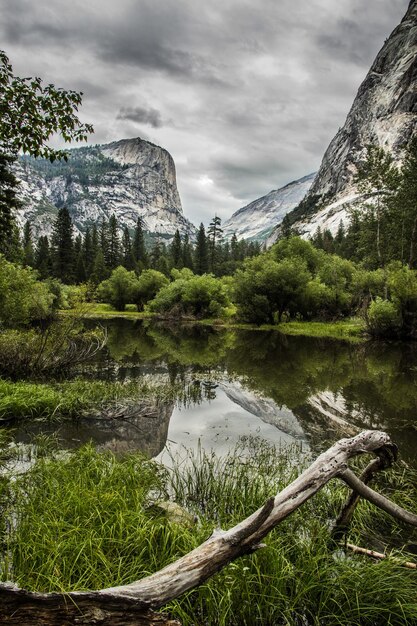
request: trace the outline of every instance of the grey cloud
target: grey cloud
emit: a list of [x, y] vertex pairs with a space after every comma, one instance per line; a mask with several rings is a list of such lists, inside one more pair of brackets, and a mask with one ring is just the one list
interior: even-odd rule
[[138, 106], [136, 107], [122, 107], [119, 112], [116, 119], [123, 120], [128, 120], [132, 121], [136, 123], [141, 123], [152, 126], [154, 128], [158, 128], [162, 127], [164, 123], [162, 119], [161, 113], [157, 110], [152, 108], [147, 109], [143, 107]]
[[[408, 0], [312, 0], [204, 0], [117, 0], [71, 0], [1, 0], [0, 5], [0, 36], [19, 75], [38, 75], [58, 85], [84, 91], [81, 116], [94, 123], [96, 134], [90, 142], [105, 142], [139, 134], [146, 139], [142, 127], [150, 131], [150, 140], [169, 150], [177, 164], [177, 176], [185, 214], [196, 222], [217, 212], [224, 218], [247, 202], [318, 168], [325, 149], [346, 116], [358, 88], [379, 48], [407, 9]], [[214, 182], [209, 186], [200, 183], [208, 178]]]

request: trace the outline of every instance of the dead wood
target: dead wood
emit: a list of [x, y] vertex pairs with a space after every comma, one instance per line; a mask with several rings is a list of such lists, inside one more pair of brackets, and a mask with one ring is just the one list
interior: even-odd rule
[[[380, 560], [386, 559], [388, 555], [376, 551], [357, 546], [348, 542], [345, 547], [355, 553], [364, 555], [373, 558]], [[411, 569], [417, 569], [417, 565], [416, 563], [400, 561], [397, 557], [394, 561], [398, 564], [406, 568]]]
[[226, 531], [219, 530], [197, 548], [156, 573], [127, 585], [88, 592], [71, 592], [67, 594], [43, 594], [25, 591], [6, 584], [0, 585], [0, 624], [17, 624], [63, 626], [90, 624], [106, 625], [163, 624], [164, 617], [148, 612], [163, 606], [187, 591], [199, 585], [236, 558], [257, 549], [261, 541], [270, 531], [335, 477], [340, 478], [359, 494], [398, 519], [417, 526], [417, 517], [394, 504], [365, 485], [348, 467], [349, 459], [365, 453], [374, 453], [380, 458], [385, 455], [392, 455], [393, 445], [388, 435], [379, 431], [364, 431], [355, 437], [341, 440], [319, 456], [313, 464], [281, 492], [266, 502], [264, 506], [234, 527]]

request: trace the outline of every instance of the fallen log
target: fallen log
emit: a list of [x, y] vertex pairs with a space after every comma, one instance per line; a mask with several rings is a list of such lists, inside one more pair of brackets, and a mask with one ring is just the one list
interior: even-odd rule
[[348, 460], [364, 453], [373, 453], [378, 457], [393, 458], [392, 451], [394, 447], [388, 435], [379, 431], [364, 431], [355, 437], [341, 440], [319, 456], [308, 469], [282, 491], [267, 501], [264, 506], [234, 527], [226, 531], [220, 529], [215, 531], [208, 540], [192, 551], [156, 573], [126, 585], [88, 592], [52, 593], [47, 594], [26, 591], [9, 584], [0, 584], [0, 624], [36, 626], [70, 626], [92, 624], [107, 626], [128, 625], [177, 624], [162, 615], [151, 612], [199, 585], [239, 556], [253, 552], [261, 546], [261, 540], [277, 525], [316, 493], [333, 478], [340, 478], [362, 496], [398, 519], [417, 527], [417, 516], [401, 508], [368, 487], [348, 468]]

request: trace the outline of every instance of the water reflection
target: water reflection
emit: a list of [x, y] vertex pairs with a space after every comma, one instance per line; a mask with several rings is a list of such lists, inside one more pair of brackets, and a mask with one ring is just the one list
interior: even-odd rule
[[[350, 435], [364, 428], [380, 428], [388, 431], [398, 443], [405, 459], [414, 461], [417, 442], [416, 410], [417, 344], [378, 343], [355, 345], [334, 341], [284, 336], [276, 332], [229, 330], [199, 326], [167, 326], [148, 322], [144, 323], [123, 319], [107, 321], [109, 335], [108, 344], [86, 375], [115, 380], [128, 380], [145, 374], [160, 377], [183, 386], [176, 406], [164, 407], [159, 423], [144, 420], [143, 424], [108, 424], [98, 420], [83, 425], [76, 436], [69, 425], [61, 426], [61, 434], [70, 440], [92, 438], [103, 446], [136, 446], [155, 456], [162, 449], [166, 438], [193, 446], [198, 439], [207, 441], [220, 450], [239, 435], [259, 431], [265, 438], [277, 441], [293, 439], [308, 441], [314, 449], [319, 449], [341, 436]], [[210, 437], [214, 431], [219, 433], [214, 440]]]

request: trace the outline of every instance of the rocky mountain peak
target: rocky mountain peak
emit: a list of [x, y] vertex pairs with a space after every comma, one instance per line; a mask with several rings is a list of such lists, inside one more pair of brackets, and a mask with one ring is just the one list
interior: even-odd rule
[[338, 132], [328, 147], [316, 178], [303, 203], [306, 211], [298, 211], [295, 224], [303, 234], [313, 234], [318, 225], [335, 232], [341, 219], [347, 219], [346, 208], [360, 196], [353, 180], [358, 168], [366, 153], [366, 147], [370, 144], [380, 146], [390, 152], [399, 163], [403, 155], [403, 150], [417, 130], [417, 0], [412, 0], [405, 16], [386, 41], [377, 56], [359, 90], [344, 125]]
[[115, 215], [121, 226], [134, 227], [139, 216], [143, 219], [146, 230], [171, 237], [177, 229], [183, 234], [194, 235], [195, 227], [184, 217], [176, 182], [175, 165], [171, 155], [164, 149], [140, 138], [121, 140], [107, 144], [70, 149], [68, 162], [49, 162], [41, 159], [25, 158], [17, 164], [16, 175], [21, 181], [21, 194], [25, 203], [18, 215], [18, 221], [22, 226], [28, 218], [32, 224], [35, 236], [51, 233], [51, 225], [59, 208], [66, 206], [70, 212], [77, 231], [84, 232], [87, 226]]

